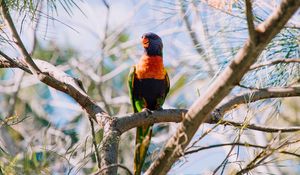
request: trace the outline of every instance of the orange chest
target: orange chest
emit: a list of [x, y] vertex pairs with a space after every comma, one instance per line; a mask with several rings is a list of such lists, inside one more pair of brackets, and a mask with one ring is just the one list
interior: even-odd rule
[[165, 79], [166, 72], [164, 68], [162, 56], [151, 56], [143, 55], [138, 64], [134, 67], [136, 67], [136, 72], [135, 72], [138, 79], [144, 79], [148, 78], [161, 79], [159, 80]]

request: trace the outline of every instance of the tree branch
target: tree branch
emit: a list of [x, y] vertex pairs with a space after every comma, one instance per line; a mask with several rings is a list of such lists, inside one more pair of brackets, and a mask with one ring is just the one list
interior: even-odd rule
[[248, 27], [248, 29], [250, 41], [252, 44], [256, 44], [256, 34], [255, 27], [253, 19], [252, 4], [251, 0], [245, 0], [246, 8], [246, 15]]
[[166, 110], [153, 111], [149, 116], [147, 112], [143, 112], [130, 114], [117, 118], [116, 123], [116, 128], [122, 133], [123, 133], [133, 128], [141, 126], [150, 125], [155, 123], [166, 122], [177, 122], [177, 123], [182, 121], [183, 117], [187, 112], [187, 110], [185, 109], [164, 109]]
[[300, 63], [300, 58], [295, 58], [293, 59], [282, 59], [272, 60], [260, 63], [255, 64], [250, 67], [250, 70], [252, 70], [266, 66], [270, 66], [283, 63]]
[[300, 131], [300, 127], [296, 126], [292, 127], [272, 127], [266, 126], [255, 124], [248, 124], [237, 122], [226, 120], [222, 120], [224, 121], [219, 122], [219, 124], [227, 126], [226, 125], [237, 127], [242, 127], [253, 130], [265, 132], [269, 133], [273, 133], [282, 132], [280, 133], [289, 132], [296, 132]]
[[[300, 96], [300, 87], [280, 87], [276, 88], [271, 88], [254, 90], [250, 92], [244, 93], [227, 100], [218, 107], [213, 111], [205, 122], [212, 124], [218, 123], [225, 125], [230, 125], [239, 127], [245, 124], [226, 120], [220, 121], [222, 117], [228, 112], [244, 104], [255, 102], [260, 100], [272, 98], [293, 97]], [[182, 122], [183, 116], [187, 113], [187, 109], [164, 109], [166, 110], [154, 111], [149, 115], [145, 112], [136, 113], [130, 114], [120, 117], [116, 118], [116, 127], [119, 132], [123, 133], [133, 128], [146, 125], [149, 125], [162, 122]], [[251, 124], [246, 126], [246, 128], [256, 130], [267, 132], [276, 132], [280, 131], [285, 132], [293, 132], [298, 131], [300, 127], [283, 128], [281, 127], [268, 127]]]
[[251, 65], [255, 62], [257, 58], [271, 40], [284, 26], [289, 19], [297, 10], [300, 5], [300, 1], [296, 0], [283, 0], [279, 7], [277, 8], [269, 18], [257, 27], [257, 36], [258, 40], [256, 45], [251, 44], [250, 38], [239, 51], [227, 68], [222, 72], [210, 86], [206, 94], [202, 96], [191, 106], [177, 130], [175, 135], [171, 137], [157, 159], [152, 164], [145, 174], [166, 174], [177, 159], [181, 156], [183, 151], [187, 146], [200, 125], [205, 121], [206, 121], [209, 115], [215, 107], [231, 90], [242, 78], [244, 74], [248, 71]]
[[232, 98], [221, 104], [218, 108], [219, 112], [220, 110], [221, 115], [224, 115], [226, 112], [238, 107], [240, 104], [244, 104], [253, 102], [264, 99], [271, 98], [287, 97], [300, 96], [300, 87], [273, 87], [275, 88], [270, 88], [253, 90], [247, 93], [242, 94]]
[[204, 150], [215, 148], [226, 146], [234, 146], [232, 145], [239, 146], [243, 146], [248, 147], [259, 148], [264, 149], [268, 146], [254, 145], [256, 144], [245, 143], [235, 142], [233, 143], [229, 143], [217, 144], [204, 147], [202, 147], [188, 151], [185, 152], [184, 155], [188, 155], [191, 154]]
[[0, 55], [3, 57], [0, 57], [0, 68], [19, 68], [23, 70], [28, 73], [32, 73], [31, 72], [28, 67], [18, 60], [14, 59], [11, 58], [0, 50]]

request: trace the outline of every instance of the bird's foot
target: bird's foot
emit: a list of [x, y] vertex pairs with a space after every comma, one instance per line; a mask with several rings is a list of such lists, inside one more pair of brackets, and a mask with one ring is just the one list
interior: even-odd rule
[[160, 107], [156, 110], [158, 111], [162, 111], [163, 109], [164, 108]]
[[147, 108], [143, 108], [142, 111], [143, 112], [145, 112], [147, 116], [151, 115], [152, 113], [152, 111]]

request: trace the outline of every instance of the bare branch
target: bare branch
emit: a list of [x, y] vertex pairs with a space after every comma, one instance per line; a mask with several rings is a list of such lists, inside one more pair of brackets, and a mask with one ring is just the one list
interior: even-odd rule
[[0, 57], [0, 68], [19, 68], [23, 70], [28, 73], [32, 73], [31, 72], [28, 67], [18, 60], [14, 59], [11, 58], [0, 50], [0, 55], [3, 57]]
[[105, 5], [107, 9], [110, 9], [110, 6], [106, 0], [102, 0], [103, 4]]
[[3, 16], [3, 19], [5, 23], [10, 31], [13, 37], [15, 44], [19, 47], [17, 47], [24, 58], [24, 60], [33, 74], [38, 75], [42, 73], [41, 71], [33, 61], [30, 56], [25, 47], [16, 29], [11, 17], [9, 13], [9, 10], [4, 0], [2, 0], [1, 3], [0, 9]]
[[140, 126], [150, 125], [155, 123], [166, 122], [181, 122], [183, 118], [183, 116], [187, 113], [187, 109], [166, 109], [164, 110], [154, 111], [149, 115], [147, 115], [147, 112], [143, 112], [130, 114], [117, 118], [116, 125], [116, 127], [122, 134], [130, 129]]
[[255, 62], [257, 58], [271, 40], [284, 26], [291, 17], [298, 9], [300, 5], [300, 1], [296, 0], [283, 0], [280, 5], [267, 20], [258, 26], [257, 35], [258, 40], [255, 45], [251, 44], [250, 38], [246, 42], [229, 65], [216, 79], [208, 88], [209, 90], [192, 105], [182, 122], [178, 128], [175, 135], [169, 140], [156, 161], [155, 160], [145, 174], [166, 174], [174, 163], [179, 157], [190, 141], [200, 125], [205, 121], [206, 121], [209, 115], [215, 107], [231, 90], [242, 78], [244, 74], [248, 71], [251, 65]]
[[234, 146], [232, 145], [241, 146], [249, 147], [258, 148], [264, 149], [267, 147], [265, 146], [258, 145], [247, 143], [233, 142], [235, 143], [229, 143], [217, 144], [204, 147], [202, 147], [188, 151], [185, 152], [184, 155], [188, 155], [191, 154], [204, 150], [215, 148], [226, 146]]
[[252, 4], [251, 0], [245, 0], [246, 8], [246, 15], [248, 27], [249, 36], [250, 40], [251, 43], [254, 44], [256, 43], [256, 34], [255, 27], [253, 19]]
[[[232, 146], [232, 145], [248, 147], [257, 148], [266, 149], [267, 147], [268, 146], [264, 146], [248, 143], [234, 142], [236, 143], [228, 143], [218, 144], [202, 147], [192, 150], [188, 151], [186, 151], [184, 155], [187, 155], [195, 153], [201, 151], [209, 149], [221, 147], [226, 146]], [[300, 155], [298, 154], [286, 151], [279, 151], [279, 153], [290, 155], [298, 157], [300, 157]]]
[[291, 59], [280, 59], [268, 61], [260, 63], [255, 64], [250, 67], [250, 70], [252, 70], [263, 67], [268, 66], [270, 66], [283, 63], [300, 63], [300, 58], [295, 58]]
[[222, 125], [227, 125], [237, 127], [241, 127], [253, 130], [265, 132], [271, 133], [282, 132], [282, 133], [287, 132], [296, 132], [300, 131], [300, 127], [296, 126], [292, 127], [272, 127], [266, 126], [255, 124], [248, 124], [232, 121], [226, 120], [222, 120], [224, 121], [218, 122]]
[[237, 105], [249, 103], [264, 99], [271, 98], [285, 97], [289, 96], [290, 97], [295, 96], [299, 96], [300, 94], [300, 87], [287, 87], [283, 88], [279, 87], [273, 87], [275, 88], [270, 88], [253, 90], [248, 93], [244, 93], [235, 97], [232, 98], [221, 104], [218, 108], [222, 115], [226, 113], [226, 112], [235, 108], [239, 106]]
[[285, 151], [281, 151], [280, 153], [294, 156], [298, 158], [300, 158], [300, 154], [299, 154], [292, 152]]

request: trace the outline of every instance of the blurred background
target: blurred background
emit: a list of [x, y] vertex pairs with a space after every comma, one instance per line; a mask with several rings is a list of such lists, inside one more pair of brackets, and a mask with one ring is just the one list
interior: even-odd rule
[[[151, 31], [161, 36], [164, 44], [164, 63], [169, 73], [171, 84], [171, 89], [163, 108], [187, 108], [206, 91], [208, 87], [232, 59], [248, 37], [244, 0], [122, 0], [98, 0], [28, 1], [11, 1], [11, 14], [23, 41], [34, 58], [47, 61], [69, 74], [82, 80], [89, 96], [100, 104], [110, 115], [118, 117], [132, 112], [127, 91], [127, 75], [131, 66], [138, 61], [143, 52], [140, 40], [143, 33]], [[41, 83], [34, 77], [18, 69], [0, 69], [0, 174], [90, 174], [98, 169], [92, 143], [90, 124], [86, 115], [78, 104], [67, 95]], [[244, 165], [254, 158], [259, 149], [247, 147], [220, 147], [201, 151], [181, 158], [171, 169], [170, 174], [211, 174], [219, 167], [223, 167], [215, 174], [227, 174]], [[245, 105], [227, 114], [224, 118], [236, 121], [255, 123], [263, 125], [287, 127], [300, 125], [300, 104], [299, 97], [284, 99], [269, 99]], [[276, 136], [283, 138], [299, 137], [299, 132], [288, 134], [279, 133], [272, 134], [228, 126], [203, 124], [195, 136], [192, 147], [206, 146], [221, 143], [240, 141], [261, 145], [265, 145]], [[253, 70], [246, 74], [240, 84], [231, 92], [230, 97], [256, 88], [287, 86], [297, 83], [300, 77], [299, 63], [291, 63], [264, 67]], [[258, 62], [280, 59], [300, 58], [300, 15], [299, 10], [281, 32], [272, 41], [259, 58]], [[299, 156], [275, 155], [269, 157], [268, 161], [255, 169], [252, 174], [300, 174]], [[169, 137], [175, 131], [177, 124], [171, 123], [155, 124], [154, 133], [145, 168], [150, 164]], [[135, 129], [122, 135], [119, 150], [119, 162], [132, 169], [132, 160], [134, 148]], [[281, 1], [272, 0], [260, 1], [256, 0], [253, 4], [254, 19], [256, 25], [265, 20]], [[0, 49], [9, 55], [16, 58], [20, 56], [11, 42], [11, 37], [5, 26], [1, 25]], [[300, 155], [299, 144], [288, 148]], [[102, 132], [97, 130], [97, 142], [101, 141]], [[209, 131], [208, 136], [202, 135]], [[119, 173], [124, 173], [121, 169]]]

